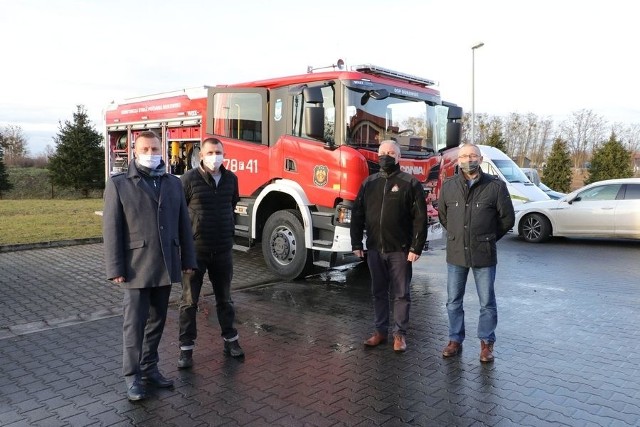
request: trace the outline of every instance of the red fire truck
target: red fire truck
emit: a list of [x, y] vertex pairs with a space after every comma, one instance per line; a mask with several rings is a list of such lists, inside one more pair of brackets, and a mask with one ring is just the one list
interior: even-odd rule
[[[352, 203], [364, 178], [378, 170], [377, 151], [380, 140], [395, 139], [402, 148], [401, 168], [417, 177], [424, 185], [431, 203], [437, 198], [444, 162], [454, 161], [442, 153], [460, 143], [462, 109], [454, 104], [443, 101], [431, 80], [373, 65], [360, 65], [347, 70], [342, 66], [327, 67], [333, 70], [317, 72], [311, 69], [305, 74], [232, 85], [208, 86], [128, 99], [121, 103], [112, 103], [106, 110], [106, 176], [126, 171], [133, 149], [132, 142], [140, 131], [152, 130], [161, 135], [165, 162], [170, 173], [179, 175], [191, 168], [198, 167], [199, 144], [205, 137], [214, 136], [223, 142], [225, 149], [224, 166], [238, 175], [241, 200], [236, 207], [236, 248], [247, 250], [255, 246], [261, 247], [267, 265], [282, 278], [289, 279], [305, 276], [315, 263], [331, 267], [339, 255], [351, 252], [349, 229]], [[430, 215], [438, 217], [431, 204]]]

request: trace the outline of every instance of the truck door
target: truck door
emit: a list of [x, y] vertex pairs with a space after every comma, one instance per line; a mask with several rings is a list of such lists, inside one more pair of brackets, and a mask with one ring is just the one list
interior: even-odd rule
[[252, 195], [271, 178], [270, 168], [273, 160], [269, 148], [268, 107], [267, 109], [268, 96], [266, 88], [226, 88], [209, 88], [207, 99], [207, 109], [206, 130], [208, 135], [219, 138], [223, 143], [225, 150], [225, 157], [224, 166], [238, 176], [240, 196], [248, 197]]
[[[291, 106], [287, 120], [290, 125], [290, 134], [281, 139], [278, 143], [284, 156], [282, 177], [298, 182], [304, 189], [309, 201], [313, 204], [331, 208], [336, 200], [341, 184], [342, 173], [341, 160], [341, 152], [335, 144], [335, 85], [323, 85], [291, 94]], [[312, 134], [320, 129], [320, 134]]]

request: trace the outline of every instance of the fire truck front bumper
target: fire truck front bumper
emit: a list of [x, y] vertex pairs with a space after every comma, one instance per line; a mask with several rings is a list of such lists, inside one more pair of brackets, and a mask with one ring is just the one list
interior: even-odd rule
[[336, 226], [335, 229], [333, 241], [333, 244], [330, 250], [332, 252], [350, 252], [352, 251], [350, 231], [349, 227]]

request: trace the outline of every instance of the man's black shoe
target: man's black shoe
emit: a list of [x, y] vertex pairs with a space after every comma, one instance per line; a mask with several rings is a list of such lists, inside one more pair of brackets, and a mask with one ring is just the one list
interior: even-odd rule
[[152, 373], [144, 375], [142, 379], [145, 384], [150, 385], [157, 388], [168, 388], [173, 387], [174, 383], [173, 380], [168, 379], [164, 377], [161, 373], [156, 371]]
[[190, 368], [193, 366], [193, 362], [192, 355], [193, 351], [191, 350], [181, 350], [179, 359], [177, 365], [180, 369]]
[[144, 387], [140, 380], [136, 379], [131, 384], [127, 386], [127, 396], [129, 401], [138, 401], [142, 400], [146, 398]]
[[223, 349], [224, 354], [235, 358], [239, 358], [244, 356], [244, 352], [242, 348], [240, 347], [238, 339], [233, 341], [225, 341], [224, 344], [224, 351]]

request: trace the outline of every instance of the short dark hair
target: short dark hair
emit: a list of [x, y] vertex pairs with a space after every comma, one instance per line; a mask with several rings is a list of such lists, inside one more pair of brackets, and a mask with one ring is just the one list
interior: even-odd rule
[[136, 141], [140, 138], [154, 138], [160, 140], [162, 139], [155, 133], [156, 132], [150, 130], [140, 132], [135, 138], [135, 142]]
[[222, 142], [218, 139], [213, 137], [209, 138], [206, 138], [206, 139], [202, 141], [201, 146], [203, 146], [208, 143], [216, 145], [220, 145], [220, 146], [224, 147]]

